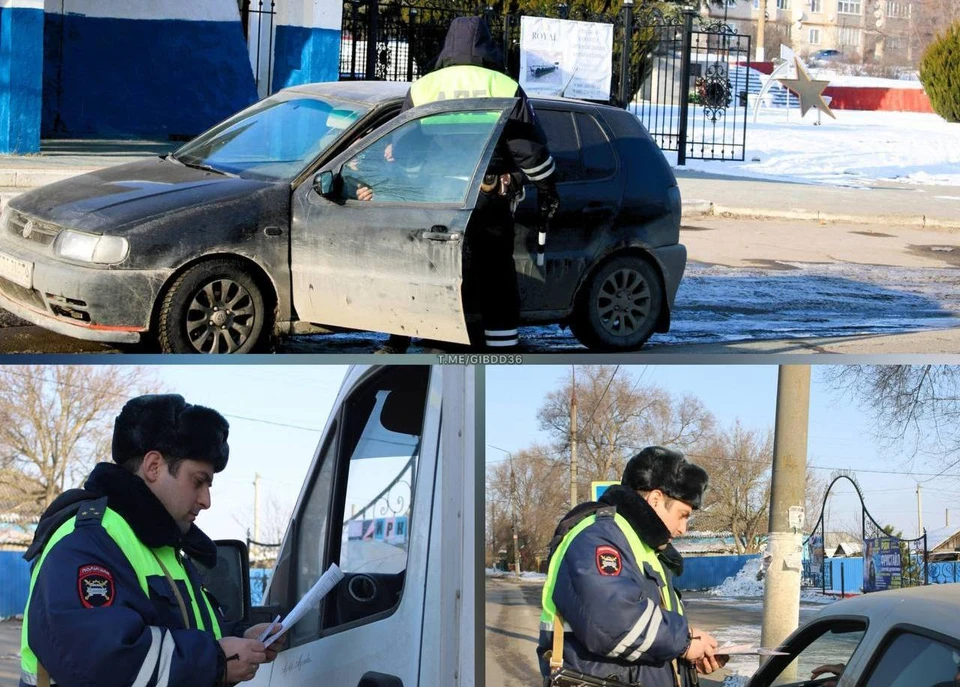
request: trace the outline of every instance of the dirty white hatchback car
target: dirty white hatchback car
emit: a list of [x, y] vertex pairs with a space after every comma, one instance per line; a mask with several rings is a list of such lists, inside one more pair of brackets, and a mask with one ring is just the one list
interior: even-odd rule
[[[960, 584], [947, 584], [873, 593], [841, 601], [826, 607], [812, 620], [788, 637], [782, 648], [789, 655], [772, 657], [747, 683], [747, 687], [771, 687], [775, 686], [810, 687], [835, 684], [840, 687], [960, 687]], [[843, 664], [841, 675], [821, 675], [813, 679], [810, 671], [826, 664]]]

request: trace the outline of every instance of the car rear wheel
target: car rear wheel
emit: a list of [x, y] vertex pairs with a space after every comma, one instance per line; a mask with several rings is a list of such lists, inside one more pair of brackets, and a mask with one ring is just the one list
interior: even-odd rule
[[254, 277], [235, 261], [219, 259], [193, 265], [175, 280], [164, 297], [158, 317], [158, 340], [162, 351], [166, 353], [247, 353], [259, 349], [269, 334], [267, 306], [261, 289]]
[[571, 325], [571, 329], [578, 340], [588, 348], [596, 350], [615, 351], [635, 350], [641, 347], [653, 333], [662, 307], [663, 294], [658, 276], [653, 268], [642, 258], [632, 255], [621, 255], [605, 262], [592, 274], [581, 292]]

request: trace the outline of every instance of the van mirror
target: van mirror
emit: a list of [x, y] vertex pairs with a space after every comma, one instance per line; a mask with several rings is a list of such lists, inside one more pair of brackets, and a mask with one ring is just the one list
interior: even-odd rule
[[322, 196], [329, 199], [336, 199], [340, 194], [340, 190], [342, 186], [342, 180], [340, 176], [329, 170], [325, 170], [317, 174], [314, 180], [314, 189]]
[[250, 617], [250, 581], [248, 551], [245, 543], [238, 540], [221, 540], [213, 542], [217, 545], [217, 561], [215, 567], [209, 568], [194, 560], [202, 575], [204, 584], [220, 606], [226, 622], [248, 621]]

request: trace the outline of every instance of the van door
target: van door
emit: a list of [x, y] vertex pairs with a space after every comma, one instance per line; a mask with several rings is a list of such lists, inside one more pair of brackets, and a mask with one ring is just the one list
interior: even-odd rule
[[464, 235], [478, 196], [481, 180], [513, 99], [472, 99], [435, 103], [412, 110], [371, 133], [320, 171], [332, 173], [342, 182], [324, 198], [308, 180], [294, 192], [291, 226], [291, 263], [293, 302], [298, 318], [303, 321], [469, 344], [461, 295]]
[[440, 426], [441, 375], [427, 366], [395, 366], [370, 370], [343, 392], [296, 506], [294, 518], [284, 542], [265, 603], [279, 603], [286, 613], [315, 582], [332, 561], [338, 564], [346, 576], [322, 603], [290, 630], [289, 646], [272, 665], [261, 668], [253, 684], [287, 687], [322, 684], [349, 687], [357, 684], [417, 686], [419, 677], [428, 553], [431, 531]]

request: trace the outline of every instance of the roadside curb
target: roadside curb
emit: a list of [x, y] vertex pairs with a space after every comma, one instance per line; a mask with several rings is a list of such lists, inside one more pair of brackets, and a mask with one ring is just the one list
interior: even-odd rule
[[45, 168], [22, 168], [0, 167], [0, 187], [26, 189], [42, 186], [69, 178], [77, 175], [95, 171], [102, 167], [71, 167], [57, 169]]
[[901, 226], [930, 229], [960, 230], [960, 219], [949, 219], [911, 215], [882, 214], [874, 215], [829, 213], [816, 210], [794, 209], [747, 208], [736, 206], [729, 206], [703, 200], [684, 201], [682, 214], [685, 219], [701, 216], [708, 216], [753, 219], [799, 220], [803, 221]]

